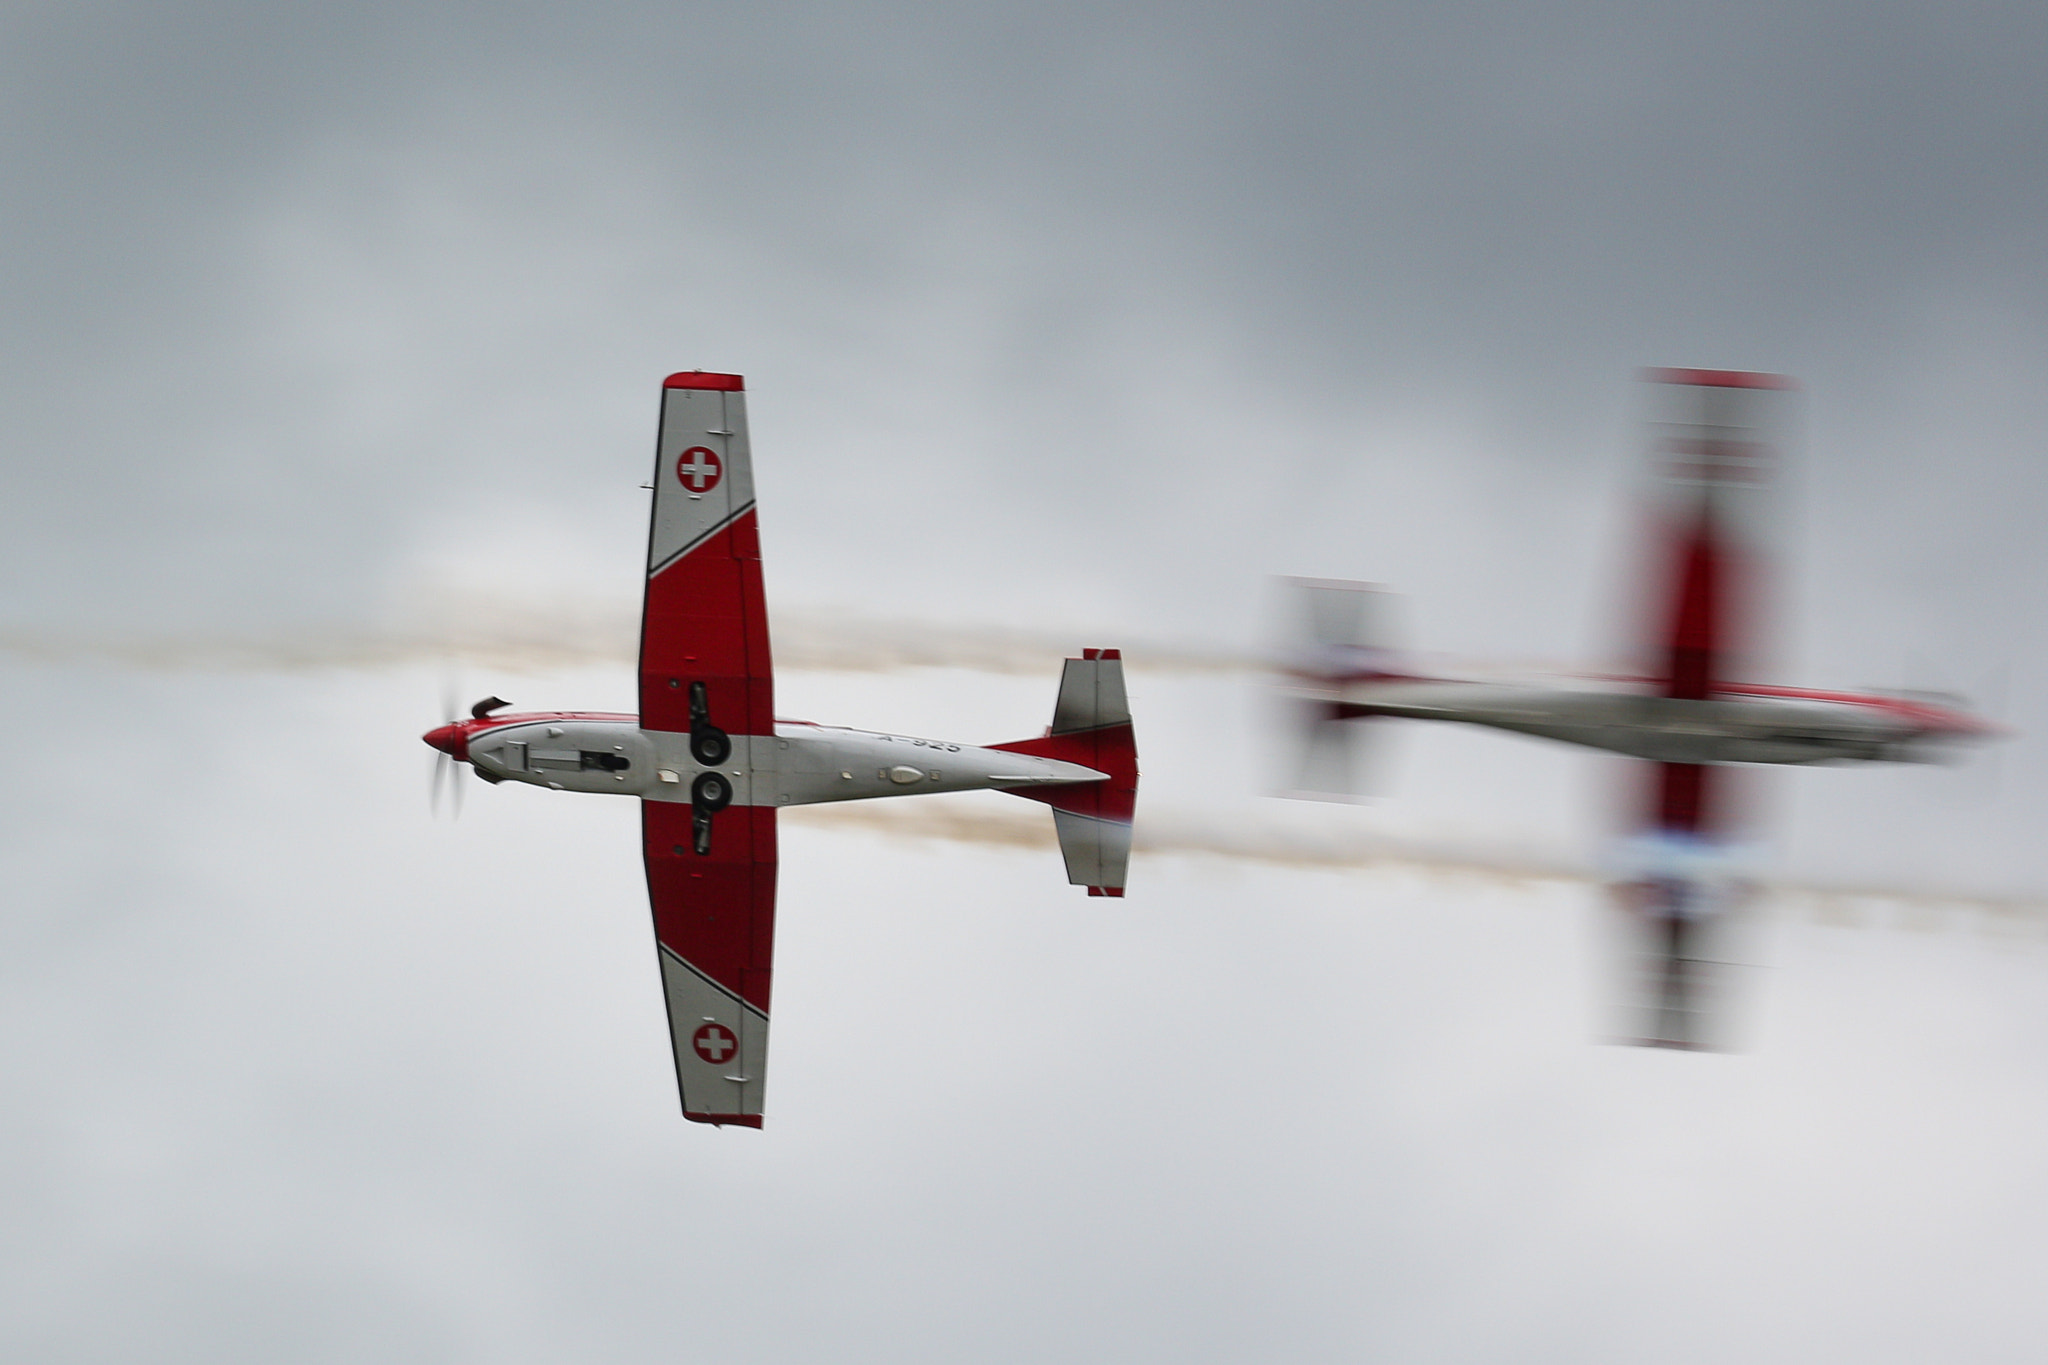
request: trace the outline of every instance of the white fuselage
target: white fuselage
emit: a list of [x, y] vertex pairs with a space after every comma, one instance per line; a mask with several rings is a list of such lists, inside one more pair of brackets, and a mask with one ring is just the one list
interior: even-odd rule
[[1971, 728], [1930, 706], [1884, 698], [1831, 695], [1746, 695], [1732, 692], [1701, 700], [1677, 699], [1597, 686], [1572, 687], [1463, 681], [1389, 678], [1350, 682], [1338, 694], [1345, 714], [1461, 722], [1582, 745], [1658, 762], [1694, 764], [1823, 764], [1926, 759], [1941, 742], [1967, 736]]
[[734, 805], [781, 806], [940, 792], [1015, 788], [1104, 780], [1105, 774], [1081, 765], [994, 749], [798, 722], [777, 721], [774, 736], [731, 735], [731, 754], [715, 768], [695, 759], [688, 733], [642, 730], [632, 716], [548, 715], [512, 718], [470, 734], [467, 758], [485, 776], [561, 790], [609, 793], [688, 803], [698, 774], [716, 770], [731, 779]]

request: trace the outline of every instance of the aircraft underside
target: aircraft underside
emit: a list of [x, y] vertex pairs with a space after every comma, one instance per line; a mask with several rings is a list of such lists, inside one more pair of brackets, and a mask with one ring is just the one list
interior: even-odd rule
[[1545, 738], [1663, 763], [1812, 765], [1932, 759], [1934, 753], [1914, 743], [1915, 735], [1888, 718], [1848, 704], [1731, 697], [1690, 699], [1599, 691], [1454, 682], [1405, 683], [1391, 682], [1348, 689], [1339, 711], [1346, 718], [1384, 716], [1469, 724]]
[[1688, 1049], [1721, 1046], [1718, 999], [1728, 972], [1727, 933], [1755, 883], [1733, 869], [1754, 837], [1735, 765], [1830, 765], [1935, 760], [1998, 732], [1950, 698], [1928, 694], [1819, 692], [1753, 683], [1767, 640], [1769, 574], [1782, 521], [1771, 508], [1796, 386], [1782, 376], [1729, 371], [1658, 370], [1645, 375], [1651, 474], [1642, 487], [1648, 551], [1637, 579], [1642, 615], [1635, 625], [1630, 677], [1520, 682], [1434, 678], [1403, 667], [1384, 634], [1388, 595], [1359, 582], [1293, 579], [1298, 644], [1287, 665], [1290, 710], [1299, 725], [1288, 795], [1349, 800], [1367, 784], [1370, 731], [1385, 717], [1458, 723], [1538, 737], [1645, 760], [1636, 789], [1623, 794], [1627, 822], [1611, 885], [1630, 956], [1624, 1034], [1635, 1042]]
[[642, 850], [679, 1093], [686, 1119], [756, 1128], [763, 1123], [778, 858], [776, 811], [785, 806], [931, 793], [994, 790], [1047, 804], [1069, 882], [1098, 897], [1124, 894], [1139, 773], [1119, 650], [1092, 648], [1064, 661], [1051, 724], [1037, 737], [985, 747], [778, 720], [743, 382], [738, 375], [688, 370], [665, 379], [654, 473], [636, 715], [581, 712], [502, 713], [506, 701], [490, 697], [423, 737], [443, 755], [437, 775], [465, 762], [486, 782], [640, 797]]

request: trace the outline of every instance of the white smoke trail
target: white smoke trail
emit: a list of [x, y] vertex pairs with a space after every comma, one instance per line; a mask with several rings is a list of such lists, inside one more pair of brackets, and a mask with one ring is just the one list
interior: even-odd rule
[[[481, 596], [457, 600], [441, 599], [406, 623], [383, 628], [336, 627], [285, 632], [94, 636], [35, 630], [0, 631], [0, 652], [23, 662], [98, 663], [135, 669], [228, 672], [296, 672], [387, 669], [413, 665], [458, 663], [514, 673], [532, 673], [582, 666], [633, 665], [638, 647], [638, 605], [611, 601], [510, 603]], [[1204, 673], [1253, 671], [1265, 666], [1254, 654], [1222, 648], [1109, 639], [1104, 631], [1035, 631], [934, 623], [785, 608], [772, 614], [776, 667], [795, 671], [892, 672], [925, 668], [952, 668], [999, 674], [1045, 674], [1085, 646], [1121, 647], [1133, 671]]]
[[[89, 663], [151, 671], [295, 673], [459, 664], [517, 674], [602, 665], [632, 666], [637, 656], [638, 604], [611, 600], [510, 601], [488, 596], [427, 596], [410, 623], [384, 628], [236, 634], [89, 637], [50, 631], [0, 631], [0, 653], [23, 663]], [[773, 613], [777, 667], [795, 671], [887, 673], [932, 667], [1049, 677], [1059, 661], [1089, 644], [1123, 648], [1133, 672], [1200, 674], [1257, 673], [1267, 662], [1250, 651], [1116, 640], [1103, 632], [1024, 631], [788, 609]], [[1424, 844], [1276, 820], [1258, 822], [1152, 809], [1142, 813], [1133, 845], [1141, 855], [1210, 857], [1268, 865], [1336, 870], [1400, 869], [1435, 876], [1595, 884], [1596, 873], [1524, 854]], [[1770, 889], [1779, 905], [1822, 923], [1939, 926], [1965, 919], [1997, 937], [2039, 936], [2048, 912], [2036, 899], [1781, 884]], [[1050, 823], [1034, 810], [965, 809], [927, 799], [793, 809], [784, 815], [801, 823], [866, 830], [889, 836], [1014, 847], [1055, 848]]]
[[[1134, 828], [1133, 852], [1141, 856], [1194, 855], [1304, 869], [1350, 870], [1403, 868], [1499, 879], [1509, 882], [1591, 882], [1591, 875], [1561, 863], [1546, 863], [1534, 857], [1401, 840], [1355, 830], [1317, 829], [1276, 820], [1225, 819], [1189, 811], [1144, 811]], [[858, 830], [887, 837], [967, 843], [985, 846], [1058, 850], [1052, 821], [1036, 808], [983, 803], [970, 797], [825, 804], [785, 809], [783, 819], [819, 829]]]
[[[1605, 879], [1595, 870], [1517, 852], [1402, 839], [1358, 830], [1297, 824], [1280, 819], [1229, 819], [1183, 810], [1142, 810], [1134, 830], [1133, 849], [1136, 859], [1189, 856], [1307, 870], [1407, 873], [1439, 879], [1513, 886], [1564, 884], [1597, 888]], [[1914, 930], [1965, 929], [2000, 941], [2048, 941], [2048, 905], [2037, 899], [1787, 883], [1767, 884], [1763, 900], [1777, 913], [1826, 925]], [[978, 806], [937, 798], [831, 804], [785, 809], [781, 818], [814, 829], [859, 831], [884, 837], [1039, 850], [1058, 857], [1052, 822], [1037, 810]]]

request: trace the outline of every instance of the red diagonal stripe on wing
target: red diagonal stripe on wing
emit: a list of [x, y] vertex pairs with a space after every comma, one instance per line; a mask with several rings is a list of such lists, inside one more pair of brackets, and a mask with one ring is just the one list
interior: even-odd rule
[[773, 710], [771, 663], [756, 514], [752, 508], [649, 578], [645, 598], [640, 664], [641, 726], [651, 730], [689, 731], [689, 683], [706, 682], [712, 722], [732, 734], [773, 735]]
[[648, 800], [642, 802], [644, 854], [656, 936], [660, 944], [702, 976], [765, 1015], [769, 1009], [772, 972], [777, 857], [775, 808], [732, 806], [714, 816], [710, 855], [694, 853], [694, 810], [688, 803]]

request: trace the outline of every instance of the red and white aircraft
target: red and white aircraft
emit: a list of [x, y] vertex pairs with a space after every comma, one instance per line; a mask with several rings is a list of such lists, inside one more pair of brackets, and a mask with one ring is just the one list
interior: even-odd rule
[[1123, 895], [1138, 771], [1119, 651], [1093, 649], [1066, 661], [1051, 725], [1040, 738], [982, 747], [777, 719], [742, 379], [733, 375], [689, 371], [666, 379], [658, 444], [639, 667], [640, 715], [563, 712], [509, 714], [495, 696], [475, 705], [471, 718], [430, 730], [425, 741], [488, 781], [641, 797], [645, 864], [683, 1112], [694, 1121], [759, 1127], [762, 1122], [773, 951], [778, 808], [803, 804], [988, 788], [1050, 804], [1070, 881], [1098, 896]]
[[2000, 732], [1949, 697], [1929, 694], [1857, 694], [1773, 686], [1746, 680], [1754, 655], [1758, 598], [1768, 546], [1767, 483], [1781, 450], [1794, 383], [1780, 376], [1741, 372], [1657, 369], [1648, 373], [1653, 459], [1650, 653], [1639, 676], [1539, 683], [1507, 683], [1420, 676], [1387, 651], [1377, 629], [1378, 595], [1364, 584], [1294, 579], [1312, 645], [1288, 666], [1305, 744], [1294, 796], [1351, 796], [1358, 720], [1393, 717], [1458, 722], [1562, 741], [1644, 759], [1650, 764], [1615, 891], [1647, 935], [1647, 1019], [1636, 1042], [1685, 1048], [1706, 1047], [1709, 926], [1744, 887], [1730, 851], [1740, 837], [1740, 816], [1726, 764], [1816, 765], [1930, 760]]

